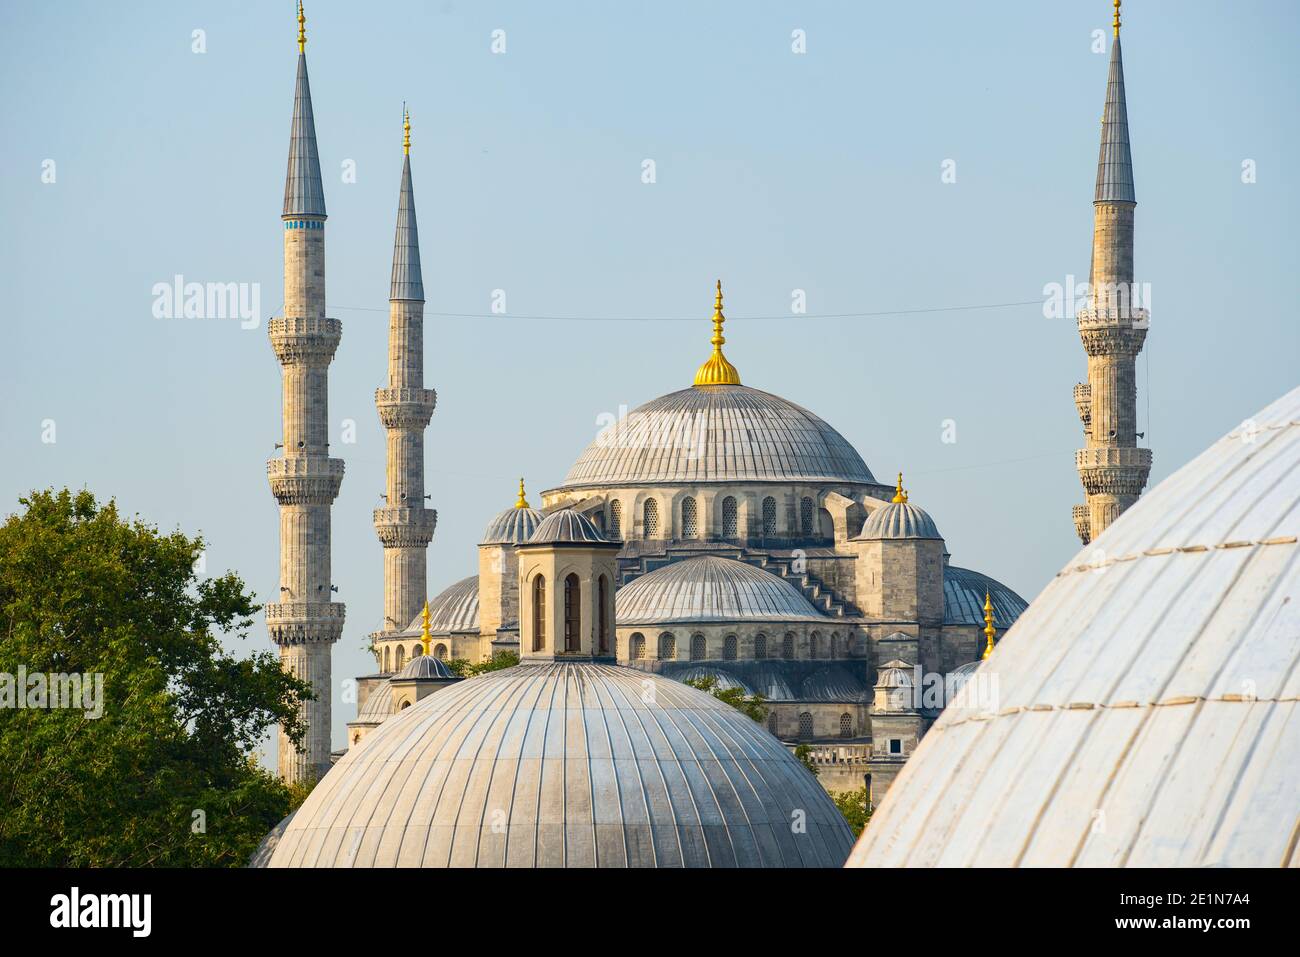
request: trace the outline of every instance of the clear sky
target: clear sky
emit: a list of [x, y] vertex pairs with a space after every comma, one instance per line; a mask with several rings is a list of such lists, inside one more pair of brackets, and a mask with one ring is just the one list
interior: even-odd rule
[[[331, 438], [348, 471], [334, 509], [334, 577], [349, 620], [333, 658], [336, 679], [373, 670], [362, 648], [382, 616], [382, 556], [370, 519], [384, 485], [385, 448], [372, 391], [385, 382], [388, 286], [401, 156], [401, 102], [409, 101], [426, 297], [426, 378], [440, 398], [427, 438], [428, 485], [440, 520], [429, 554], [431, 593], [476, 570], [475, 544], [490, 515], [511, 504], [520, 473], [534, 492], [556, 484], [598, 430], [597, 417], [686, 386], [707, 353], [714, 278], [726, 285], [728, 353], [746, 382], [813, 409], [853, 442], [879, 479], [903, 469], [914, 500], [933, 514], [957, 563], [987, 572], [1031, 598], [1078, 549], [1069, 508], [1083, 499], [1072, 456], [1082, 440], [1070, 390], [1087, 372], [1073, 320], [1043, 317], [1043, 286], [1088, 274], [1093, 188], [1104, 87], [1111, 7], [1105, 0], [980, 3], [350, 3], [310, 0], [307, 49], [327, 204], [328, 311], [345, 325], [331, 373]], [[280, 438], [280, 376], [263, 321], [282, 304], [281, 209], [296, 53], [293, 3], [16, 3], [0, 5], [0, 285], [5, 299], [0, 495], [6, 514], [31, 487], [85, 486], [158, 524], [205, 534], [209, 572], [236, 569], [263, 602], [278, 588], [278, 518], [263, 464]], [[1122, 30], [1137, 194], [1136, 277], [1152, 286], [1152, 328], [1138, 366], [1140, 425], [1154, 451], [1153, 484], [1297, 382], [1296, 265], [1299, 261], [1300, 3], [1129, 0]], [[260, 283], [262, 321], [155, 319], [153, 286], [180, 274], [188, 281]], [[1007, 303], [1003, 308], [840, 318], [817, 316]], [[794, 289], [806, 291], [807, 315], [790, 314]], [[270, 647], [260, 621], [243, 647]], [[507, 315], [491, 315], [493, 290], [505, 290]], [[353, 708], [335, 707], [335, 741]], [[792, 52], [792, 31], [805, 31], [807, 53]], [[941, 441], [950, 418], [958, 441]]]

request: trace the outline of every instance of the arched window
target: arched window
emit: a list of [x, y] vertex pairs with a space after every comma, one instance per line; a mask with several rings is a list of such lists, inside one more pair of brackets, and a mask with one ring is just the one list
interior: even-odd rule
[[614, 540], [621, 540], [621, 502], [615, 499], [610, 505], [609, 537]]
[[696, 538], [698, 534], [697, 507], [695, 498], [688, 496], [682, 500], [681, 508], [682, 518], [682, 537], [687, 539]]
[[835, 659], [839, 658], [839, 638], [838, 634], [833, 633], [830, 640], [830, 658]]
[[412, 703], [408, 700], [404, 700], [400, 705], [399, 710], [404, 710], [410, 707]]
[[722, 537], [732, 540], [738, 536], [737, 509], [736, 499], [732, 496], [728, 496], [723, 499], [722, 510]]
[[820, 632], [814, 631], [810, 637], [810, 657], [815, 658], [819, 658], [823, 656], [822, 638]]
[[391, 673], [391, 647], [385, 646], [383, 650], [383, 663], [382, 668], [384, 673]]
[[727, 660], [735, 660], [738, 656], [738, 642], [737, 635], [727, 635], [724, 641], [724, 652], [723, 657]]
[[806, 739], [813, 737], [813, 715], [809, 712], [802, 712], [799, 716], [799, 738]]
[[398, 645], [396, 649], [395, 662], [396, 670], [401, 671], [405, 662], [405, 650], [403, 646]]
[[809, 497], [803, 497], [800, 504], [800, 522], [801, 532], [804, 537], [812, 537], [813, 533], [813, 500]]
[[609, 653], [609, 603], [608, 599], [609, 587], [608, 578], [602, 574], [598, 580], [598, 648], [600, 653]]
[[644, 504], [643, 511], [644, 538], [652, 538], [658, 533], [658, 510], [657, 501], [653, 499], [647, 499]]
[[767, 718], [767, 728], [770, 734], [776, 735], [778, 726], [777, 721], [777, 715], [775, 711], [770, 711]]
[[700, 660], [706, 658], [706, 638], [701, 634], [694, 634], [691, 639], [690, 654], [692, 660]]
[[851, 714], [847, 713], [842, 713], [840, 717], [840, 737], [849, 738], [853, 736], [853, 722]]
[[766, 538], [771, 538], [776, 536], [776, 501], [774, 497], [769, 496], [763, 499], [762, 508], [763, 536]]
[[418, 657], [423, 654], [423, 647], [420, 643], [412, 646], [411, 655], [411, 659]]
[[644, 659], [646, 653], [645, 640], [644, 636], [639, 633], [635, 633], [630, 637], [629, 648], [629, 659]]
[[765, 635], [760, 634], [755, 637], [754, 644], [754, 657], [757, 659], [765, 659], [767, 656], [767, 640]]
[[676, 648], [675, 637], [673, 634], [665, 632], [659, 636], [659, 658], [665, 660], [674, 660], [676, 657]]
[[564, 651], [569, 652], [580, 652], [580, 586], [578, 576], [570, 573], [565, 579], [563, 589], [564, 615]]
[[448, 655], [448, 650], [446, 645], [439, 643], [434, 648], [434, 655], [438, 660], [445, 661]]
[[545, 582], [544, 576], [540, 574], [534, 578], [532, 598], [533, 634], [532, 651], [539, 652], [545, 648], [545, 631], [546, 609]]
[[793, 633], [787, 633], [784, 637], [782, 647], [782, 656], [786, 659], [793, 659], [795, 656], [795, 637]]

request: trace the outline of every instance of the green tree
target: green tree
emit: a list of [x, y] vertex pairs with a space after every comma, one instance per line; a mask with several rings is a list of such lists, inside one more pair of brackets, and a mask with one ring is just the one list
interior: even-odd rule
[[291, 738], [300, 742], [304, 730], [297, 707], [311, 695], [310, 686], [281, 671], [274, 653], [262, 650], [240, 660], [222, 650], [217, 632], [246, 636], [256, 605], [235, 573], [201, 578], [194, 567], [205, 544], [178, 531], [165, 535], [143, 521], [122, 519], [113, 501], [101, 505], [89, 491], [49, 490], [19, 500], [23, 509], [0, 525], [0, 679], [19, 674], [76, 674], [102, 677], [102, 716], [92, 718], [85, 709], [0, 707], [0, 866], [240, 866], [299, 796], [255, 763], [254, 752], [274, 724], [282, 722]]
[[805, 767], [809, 772], [815, 776], [819, 776], [819, 769], [812, 759], [812, 747], [807, 744], [798, 744], [794, 750], [794, 755]]
[[767, 714], [766, 700], [760, 693], [747, 697], [741, 687], [720, 688], [715, 675], [704, 675], [682, 682], [689, 686], [708, 693], [745, 714], [753, 720], [760, 723], [764, 721]]
[[861, 835], [870, 819], [873, 809], [869, 801], [866, 786], [853, 791], [831, 792], [832, 799], [841, 813], [845, 818], [856, 837]]
[[519, 664], [520, 658], [516, 652], [505, 650], [496, 650], [489, 658], [475, 664], [466, 659], [453, 659], [447, 662], [448, 669], [459, 677], [468, 678], [511, 667]]

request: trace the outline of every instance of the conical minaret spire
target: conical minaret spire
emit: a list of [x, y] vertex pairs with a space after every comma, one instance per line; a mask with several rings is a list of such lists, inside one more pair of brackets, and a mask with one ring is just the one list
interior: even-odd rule
[[437, 401], [435, 391], [423, 388], [423, 317], [424, 297], [410, 160], [410, 114], [403, 110], [403, 155], [390, 290], [389, 358], [387, 387], [376, 390], [376, 405], [387, 436], [387, 477], [384, 507], [374, 510], [374, 524], [384, 550], [385, 622], [372, 639], [376, 643], [390, 640], [410, 625], [427, 602], [427, 548], [436, 526], [436, 511], [425, 507], [424, 434]]
[[1075, 400], [1084, 428], [1086, 447], [1076, 453], [1076, 465], [1086, 493], [1086, 504], [1074, 509], [1075, 528], [1085, 545], [1098, 535], [1135, 501], [1145, 486], [1151, 463], [1151, 449], [1137, 447], [1136, 357], [1145, 342], [1149, 317], [1140, 300], [1134, 278], [1134, 212], [1136, 204], [1120, 37], [1120, 2], [1115, 0], [1114, 26], [1094, 199], [1094, 230], [1089, 303], [1078, 315], [1078, 326], [1088, 359], [1088, 382], [1075, 386]]
[[265, 607], [270, 639], [279, 646], [282, 668], [311, 684], [316, 697], [302, 706], [307, 729], [301, 747], [279, 735], [279, 770], [289, 783], [317, 778], [329, 768], [331, 745], [331, 645], [341, 637], [345, 605], [331, 601], [331, 508], [345, 471], [342, 460], [329, 457], [328, 368], [341, 337], [341, 322], [325, 316], [324, 200], [305, 56], [305, 18], [299, 5], [299, 56], [282, 222], [284, 241], [284, 316], [270, 320], [267, 333], [282, 368], [283, 455], [267, 462], [271, 489], [280, 506], [280, 585], [278, 599]]

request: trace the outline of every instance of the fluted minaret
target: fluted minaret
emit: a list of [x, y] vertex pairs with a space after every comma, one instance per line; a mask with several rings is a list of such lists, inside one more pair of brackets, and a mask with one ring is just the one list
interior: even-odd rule
[[436, 524], [436, 511], [424, 507], [424, 433], [437, 401], [435, 391], [423, 387], [423, 315], [424, 299], [410, 164], [410, 117], [404, 113], [404, 150], [391, 279], [388, 376], [387, 388], [376, 389], [375, 402], [387, 436], [387, 476], [385, 506], [374, 511], [374, 525], [384, 549], [384, 625], [372, 638], [379, 640], [410, 625], [426, 601], [426, 552]]
[[1076, 452], [1076, 464], [1086, 495], [1086, 505], [1074, 507], [1075, 528], [1085, 545], [1095, 538], [1138, 498], [1146, 483], [1151, 463], [1151, 449], [1137, 447], [1136, 359], [1147, 334], [1148, 312], [1136, 304], [1133, 261], [1135, 197], [1121, 53], [1119, 0], [1114, 0], [1114, 29], [1094, 202], [1094, 235], [1090, 277], [1091, 297], [1078, 316], [1078, 327], [1087, 356], [1089, 382], [1075, 386], [1075, 400], [1084, 428], [1086, 447]]
[[317, 777], [328, 770], [331, 746], [331, 645], [341, 637], [345, 605], [331, 601], [331, 506], [338, 493], [344, 469], [342, 460], [329, 457], [328, 368], [341, 337], [341, 322], [325, 316], [325, 277], [324, 228], [326, 215], [305, 56], [305, 20], [300, 3], [296, 88], [282, 219], [284, 230], [284, 316], [270, 320], [268, 333], [282, 372], [283, 456], [267, 461], [271, 488], [280, 506], [280, 594], [277, 602], [265, 606], [271, 640], [279, 647], [283, 669], [311, 683], [316, 698], [302, 706], [308, 731], [300, 749], [280, 733], [278, 770], [288, 783]]

